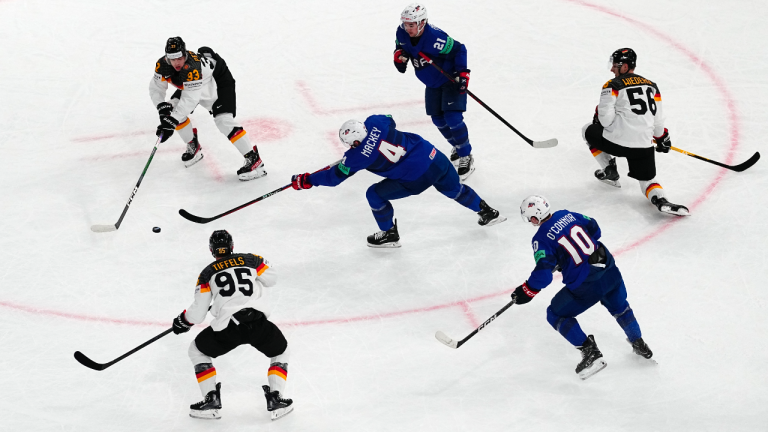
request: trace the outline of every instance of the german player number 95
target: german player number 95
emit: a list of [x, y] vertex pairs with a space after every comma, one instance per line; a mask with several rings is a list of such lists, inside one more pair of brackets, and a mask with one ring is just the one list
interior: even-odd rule
[[[216, 274], [214, 278], [216, 284], [220, 289], [219, 293], [221, 296], [228, 297], [233, 295], [237, 288], [244, 296], [252, 296], [254, 288], [251, 279], [251, 269], [241, 267], [223, 271]], [[230, 271], [234, 272], [237, 282], [233, 276]]]

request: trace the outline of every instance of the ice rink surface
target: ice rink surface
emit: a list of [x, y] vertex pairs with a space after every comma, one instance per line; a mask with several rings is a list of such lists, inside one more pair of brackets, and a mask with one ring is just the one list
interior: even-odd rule
[[[623, 187], [617, 190], [594, 180], [596, 165], [580, 135], [581, 126], [591, 120], [602, 84], [613, 76], [605, 67], [611, 51], [629, 45], [639, 54], [637, 73], [659, 83], [673, 146], [733, 165], [764, 149], [768, 126], [765, 43], [768, 3], [760, 1], [700, 2], [691, 0], [631, 2], [561, 0], [427, 2], [431, 22], [468, 46], [472, 91], [533, 140], [559, 138], [558, 148], [534, 150], [471, 99], [466, 117], [478, 169], [467, 182], [510, 220], [494, 227], [480, 228], [474, 214], [432, 190], [394, 203], [402, 240], [400, 250], [366, 248], [365, 237], [378, 230], [365, 200], [365, 189], [380, 178], [363, 172], [335, 189], [288, 190], [206, 226], [180, 218], [178, 209], [210, 217], [289, 183], [292, 174], [316, 170], [340, 158], [343, 150], [335, 135], [343, 120], [392, 113], [400, 129], [421, 134], [447, 154], [449, 146], [423, 112], [423, 87], [410, 70], [401, 76], [392, 65], [395, 31], [404, 2], [318, 1], [269, 2], [45, 1], [0, 0], [0, 38], [3, 48], [0, 114], [2, 205], [0, 209], [0, 367], [4, 372], [0, 429], [4, 431], [701, 431], [764, 431], [768, 429], [766, 243], [767, 161], [737, 174], [677, 153], [657, 155], [658, 177], [671, 201], [687, 205], [693, 216], [681, 220], [661, 214], [646, 201], [620, 159]], [[188, 418], [188, 405], [201, 399], [186, 348], [202, 326], [182, 336], [170, 335], [101, 373], [87, 369], [72, 358], [77, 349], [99, 362], [109, 361], [170, 327], [172, 319], [191, 303], [197, 274], [211, 261], [206, 239], [215, 228], [233, 233], [236, 251], [262, 254], [280, 271], [271, 319], [283, 329], [292, 348], [287, 392], [297, 407], [289, 417], [270, 423], [260, 386], [266, 383], [267, 358], [246, 346], [214, 361], [222, 386], [223, 418], [215, 423]], [[614, 319], [599, 305], [579, 317], [584, 331], [595, 336], [609, 367], [584, 382], [573, 371], [581, 355], [546, 323], [546, 306], [561, 286], [559, 277], [527, 306], [514, 306], [457, 351], [435, 341], [436, 329], [460, 339], [504, 305], [533, 268], [530, 240], [535, 231], [518, 217], [519, 202], [533, 192], [547, 196], [553, 205], [595, 217], [625, 279], [630, 301], [658, 365], [645, 364], [634, 355]], [[90, 225], [115, 223], [152, 150], [157, 115], [146, 90], [167, 37], [181, 35], [191, 50], [207, 44], [223, 56], [238, 83], [238, 116], [259, 148], [269, 174], [263, 179], [240, 183], [235, 174], [243, 160], [201, 108], [192, 115], [204, 150], [204, 161], [186, 170], [179, 159], [184, 147], [178, 136], [161, 145], [119, 232], [95, 234]]]

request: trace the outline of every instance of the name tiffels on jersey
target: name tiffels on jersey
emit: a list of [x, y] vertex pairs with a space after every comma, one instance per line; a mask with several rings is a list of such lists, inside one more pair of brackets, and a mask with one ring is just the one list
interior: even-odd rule
[[575, 217], [572, 214], [568, 213], [557, 221], [554, 224], [546, 235], [549, 239], [554, 240], [556, 239], [556, 234], [558, 234], [566, 227], [571, 223], [576, 221]]
[[212, 265], [213, 268], [218, 271], [231, 267], [237, 266], [241, 266], [245, 265], [245, 261], [244, 261], [243, 257], [236, 257], [238, 258], [233, 258], [226, 260], [214, 262]]
[[366, 157], [370, 157], [376, 145], [376, 143], [381, 133], [374, 125], [373, 128], [369, 135], [362, 152]]

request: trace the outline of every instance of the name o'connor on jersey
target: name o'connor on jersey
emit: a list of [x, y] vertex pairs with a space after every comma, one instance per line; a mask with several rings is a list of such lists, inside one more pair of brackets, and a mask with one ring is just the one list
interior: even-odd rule
[[556, 240], [556, 235], [558, 234], [572, 222], [576, 221], [575, 217], [570, 213], [560, 219], [556, 222], [554, 224], [549, 230], [546, 235], [546, 236], [552, 240]]

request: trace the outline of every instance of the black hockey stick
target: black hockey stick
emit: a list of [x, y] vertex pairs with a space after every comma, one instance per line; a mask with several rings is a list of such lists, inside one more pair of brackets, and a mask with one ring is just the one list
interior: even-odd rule
[[107, 363], [99, 363], [95, 362], [83, 354], [79, 351], [74, 352], [74, 356], [77, 361], [88, 368], [99, 371], [103, 370], [118, 362], [140, 350], [150, 344], [167, 335], [173, 331], [173, 328], [169, 328], [160, 334], [151, 339], [119, 357]]
[[681, 153], [712, 164], [738, 172], [744, 171], [754, 165], [760, 158], [759, 152], [755, 152], [755, 154], [746, 161], [738, 165], [733, 166], [724, 164], [719, 162], [708, 159], [678, 148], [672, 146], [671, 149]]
[[[476, 101], [498, 119], [534, 148], [549, 148], [557, 146], [558, 142], [555, 138], [544, 141], [534, 141], [526, 137], [491, 108], [483, 102], [468, 89], [465, 91]], [[430, 64], [436, 68], [439, 72], [448, 78], [451, 82], [455, 82], [454, 77], [447, 73], [424, 54], [420, 52], [419, 55]]]
[[483, 329], [509, 308], [516, 303], [516, 299], [513, 300], [507, 304], [501, 309], [493, 315], [487, 320], [463, 339], [459, 341], [454, 340], [446, 335], [441, 331], [437, 331], [435, 335], [438, 341], [451, 348], [457, 349], [461, 346], [481, 330]]
[[[192, 222], [201, 224], [205, 224], [235, 212], [287, 189], [291, 187], [291, 184], [287, 184], [260, 197], [213, 217], [202, 217], [194, 215], [183, 209], [179, 209], [179, 214], [184, 218]], [[341, 159], [315, 172], [319, 172], [330, 168], [341, 162]]]
[[113, 225], [92, 225], [91, 230], [95, 232], [109, 232], [117, 230], [122, 222], [133, 200], [153, 158], [162, 139], [163, 133], [161, 132], [141, 175], [126, 204], [124, 209], [117, 222]]

